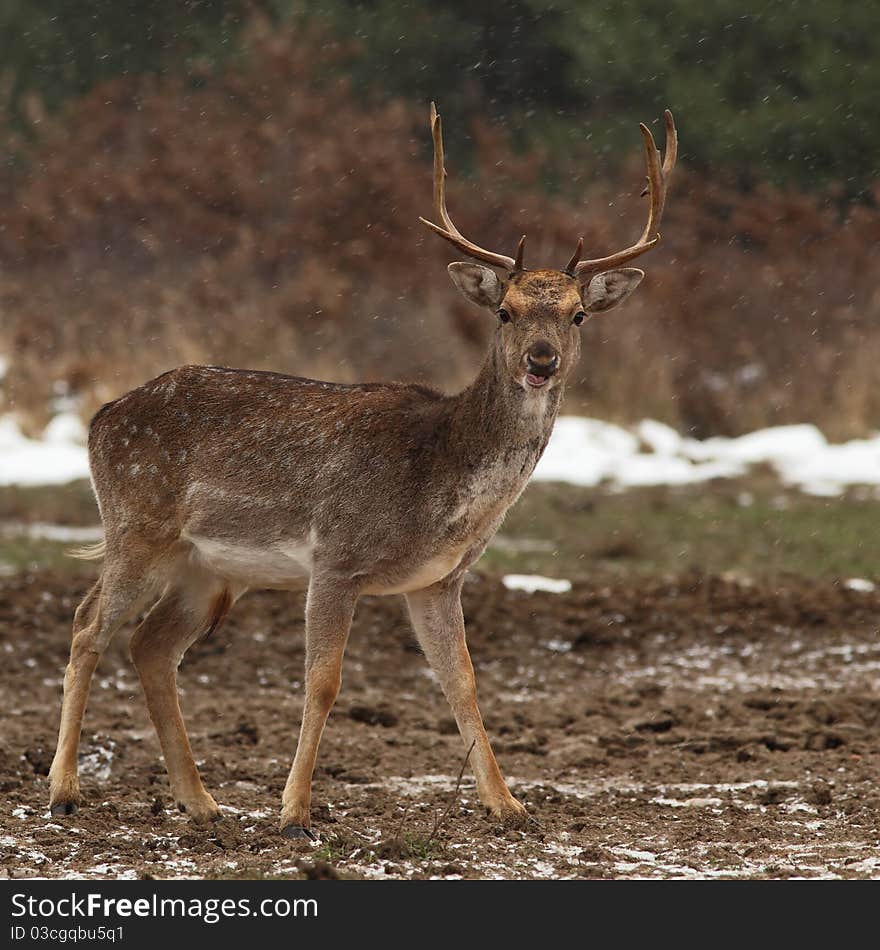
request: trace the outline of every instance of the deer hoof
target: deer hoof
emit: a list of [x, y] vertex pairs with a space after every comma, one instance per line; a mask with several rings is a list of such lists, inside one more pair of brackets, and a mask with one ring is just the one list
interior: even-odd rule
[[210, 803], [192, 803], [188, 805], [178, 800], [177, 805], [179, 811], [185, 814], [197, 825], [207, 825], [221, 819], [221, 812], [216, 804], [212, 799]]
[[304, 839], [312, 841], [317, 840], [315, 834], [308, 828], [298, 825], [290, 824], [281, 829], [282, 836], [289, 839]]
[[489, 809], [491, 817], [502, 824], [507, 827], [521, 827], [531, 820], [532, 820], [524, 806], [511, 796], [510, 798], [495, 806]]
[[67, 817], [76, 814], [78, 807], [76, 803], [71, 801], [67, 801], [63, 802], [58, 802], [50, 806], [50, 813], [52, 817]]

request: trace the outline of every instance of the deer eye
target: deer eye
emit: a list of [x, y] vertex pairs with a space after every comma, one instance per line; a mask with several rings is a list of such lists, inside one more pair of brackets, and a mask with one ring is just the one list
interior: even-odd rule
[[574, 315], [573, 320], [573, 325], [580, 326], [583, 322], [586, 315], [583, 311], [579, 311]]
[[511, 318], [509, 312], [502, 308], [497, 311], [497, 315], [502, 323], [506, 323], [510, 322]]

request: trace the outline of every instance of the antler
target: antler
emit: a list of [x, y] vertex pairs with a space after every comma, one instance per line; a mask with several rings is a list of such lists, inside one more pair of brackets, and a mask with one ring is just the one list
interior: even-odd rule
[[523, 256], [525, 241], [525, 234], [519, 241], [515, 259], [482, 248], [466, 239], [458, 230], [452, 221], [446, 208], [445, 193], [445, 171], [441, 119], [432, 101], [430, 117], [434, 149], [433, 182], [434, 214], [442, 222], [442, 227], [420, 217], [420, 221], [433, 231], [452, 244], [468, 256], [511, 272], [523, 270]]
[[661, 165], [660, 156], [651, 133], [645, 124], [639, 123], [645, 148], [648, 171], [648, 186], [643, 194], [649, 195], [649, 207], [648, 222], [638, 242], [632, 246], [607, 257], [580, 261], [583, 239], [580, 240], [574, 256], [566, 267], [566, 273], [579, 278], [611, 269], [632, 260], [654, 247], [660, 240], [658, 229], [664, 208], [668, 180], [675, 166], [677, 154], [677, 134], [672, 114], [666, 109], [665, 114], [666, 134], [665, 155]]

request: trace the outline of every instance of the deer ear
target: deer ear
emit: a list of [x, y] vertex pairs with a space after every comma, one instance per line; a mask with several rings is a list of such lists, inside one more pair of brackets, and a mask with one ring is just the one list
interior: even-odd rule
[[462, 262], [448, 264], [448, 271], [453, 282], [463, 295], [479, 306], [494, 309], [500, 305], [504, 295], [504, 284], [494, 271], [479, 264]]
[[637, 287], [645, 275], [642, 270], [635, 268], [624, 268], [595, 275], [587, 284], [581, 286], [581, 296], [586, 310], [592, 313], [604, 312], [613, 308], [624, 301]]

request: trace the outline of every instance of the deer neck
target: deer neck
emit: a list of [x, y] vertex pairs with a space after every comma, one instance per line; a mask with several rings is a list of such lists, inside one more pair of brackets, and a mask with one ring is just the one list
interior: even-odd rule
[[562, 397], [563, 383], [546, 390], [525, 391], [511, 376], [507, 368], [499, 338], [497, 334], [474, 382], [452, 400], [451, 436], [454, 444], [472, 466], [482, 461], [495, 464], [500, 454], [518, 449], [533, 450], [537, 444], [538, 457], [549, 439]]

